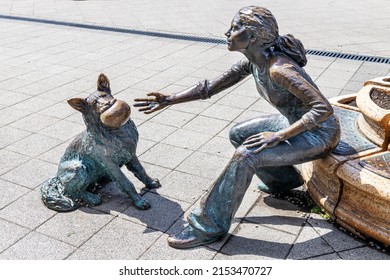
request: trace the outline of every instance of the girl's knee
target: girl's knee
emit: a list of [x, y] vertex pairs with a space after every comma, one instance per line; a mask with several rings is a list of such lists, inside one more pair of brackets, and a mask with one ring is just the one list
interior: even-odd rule
[[241, 161], [246, 160], [252, 157], [252, 155], [251, 151], [246, 148], [245, 146], [241, 145], [236, 150], [233, 156], [233, 157], [235, 160], [239, 160]]
[[233, 146], [237, 148], [238, 147], [240, 146], [245, 139], [240, 139], [243, 138], [239, 136], [241, 130], [238, 125], [236, 125], [232, 127], [229, 132], [229, 139]]

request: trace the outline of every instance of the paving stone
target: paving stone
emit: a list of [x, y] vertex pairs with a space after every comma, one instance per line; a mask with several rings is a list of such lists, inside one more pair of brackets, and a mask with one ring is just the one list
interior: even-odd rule
[[188, 157], [192, 152], [192, 151], [177, 147], [159, 143], [139, 157], [140, 160], [149, 163], [161, 166], [167, 168], [174, 169]]
[[177, 130], [177, 128], [158, 123], [156, 123], [151, 121], [149, 122], [141, 124], [143, 125], [138, 126], [138, 130], [140, 137], [150, 140], [159, 142], [160, 141], [164, 139], [175, 131]]
[[71, 139], [67, 141], [39, 155], [38, 156], [39, 159], [55, 164], [58, 166], [59, 163], [67, 148], [73, 139]]
[[177, 111], [189, 113], [198, 115], [199, 114], [206, 109], [212, 105], [208, 102], [200, 101], [196, 101], [194, 102], [189, 102], [185, 103], [175, 104], [173, 108]]
[[[15, 224], [2, 219], [0, 219], [0, 252], [4, 251], [6, 249], [10, 246], [17, 242], [20, 239], [29, 233], [29, 230], [23, 227], [19, 226]], [[1, 259], [1, 254], [0, 257]]]
[[[339, 69], [333, 69], [336, 64], [337, 63], [333, 63], [329, 68], [324, 71], [320, 77], [326, 78], [337, 79], [350, 80], [355, 73], [359, 67], [360, 66], [354, 67], [354, 68], [350, 70], [344, 69], [343, 70]], [[340, 64], [343, 65], [345, 64]]]
[[15, 128], [7, 126], [3, 127], [0, 127], [0, 148], [4, 148], [5, 147], [26, 137], [32, 133]]
[[39, 113], [42, 114], [52, 117], [62, 119], [66, 118], [75, 113], [75, 111], [69, 104], [65, 103], [61, 102], [63, 103], [58, 103], [45, 109], [40, 111]]
[[34, 71], [21, 75], [20, 78], [33, 82], [36, 82], [43, 79], [53, 75], [50, 73], [46, 73], [48, 72], [34, 70]]
[[17, 104], [13, 105], [13, 108], [19, 110], [33, 112], [37, 112], [43, 109], [45, 109], [57, 103], [56, 101], [50, 99], [46, 99], [38, 96], [37, 97], [33, 97]]
[[25, 94], [19, 93], [15, 91], [9, 91], [1, 89], [0, 90], [0, 104], [2, 105], [9, 106], [22, 102], [27, 99], [31, 98], [31, 96]]
[[41, 234], [34, 232], [32, 232], [26, 236], [18, 242], [1, 254], [0, 255], [0, 259], [17, 260], [57, 260], [64, 259], [72, 253], [75, 249], [75, 247], [69, 245]]
[[154, 141], [141, 138], [139, 138], [137, 145], [137, 149], [136, 153], [138, 157], [148, 150], [157, 144], [158, 143]]
[[243, 111], [243, 109], [234, 108], [229, 106], [224, 106], [216, 104], [213, 104], [213, 105], [209, 107], [200, 114], [203, 116], [205, 116], [214, 118], [228, 121], [232, 121], [240, 115]]
[[77, 247], [81, 246], [85, 242], [89, 239], [111, 221], [114, 217], [110, 215], [106, 215], [89, 208], [82, 207], [75, 211], [67, 213], [59, 213], [36, 229], [36, 231], [50, 237]]
[[214, 137], [200, 148], [199, 151], [205, 153], [229, 159], [231, 158], [235, 151], [235, 149], [228, 139], [221, 137]]
[[234, 86], [233, 85], [232, 91], [228, 94], [230, 95], [234, 95], [243, 96], [250, 99], [254, 98], [257, 99], [262, 99], [257, 91], [255, 83], [253, 76], [249, 76], [240, 83]]
[[341, 89], [339, 88], [334, 88], [330, 87], [320, 86], [319, 88], [321, 92], [325, 97], [329, 99], [340, 95]]
[[212, 180], [216, 180], [219, 176], [228, 162], [228, 159], [199, 152], [195, 152], [182, 162], [176, 169], [179, 171], [199, 176]]
[[333, 254], [327, 254], [315, 257], [310, 258], [307, 260], [341, 260], [340, 256], [335, 253], [331, 253]]
[[14, 90], [19, 88], [23, 86], [26, 86], [32, 82], [30, 81], [18, 78], [12, 78], [4, 81], [0, 82], [0, 87], [1, 89], [10, 90]]
[[386, 75], [389, 70], [390, 66], [385, 64], [372, 63], [368, 62], [364, 62], [360, 68], [359, 67], [359, 72], [363, 73], [367, 73], [372, 75], [376, 77]]
[[[37, 97], [43, 93], [52, 89], [60, 85], [50, 84], [38, 82], [34, 82], [34, 83], [29, 82], [29, 84], [17, 88], [16, 91], [23, 93], [28, 95]], [[48, 100], [48, 102], [52, 101], [54, 100]]]
[[219, 132], [226, 127], [229, 123], [228, 121], [221, 120], [203, 116], [198, 116], [184, 126], [182, 127], [185, 129], [192, 130], [200, 133], [209, 134], [213, 135]]
[[90, 260], [134, 260], [139, 259], [146, 250], [161, 236], [161, 232], [156, 231], [120, 218], [116, 218], [102, 229], [73, 253], [68, 259], [75, 260], [87, 259]]
[[2, 196], [0, 198], [0, 209], [4, 208], [6, 206], [25, 194], [29, 191], [28, 189], [10, 182], [6, 181], [0, 179], [0, 184], [2, 192]]
[[29, 111], [22, 110], [13, 108], [13, 106], [9, 106], [0, 110], [0, 113], [2, 117], [0, 119], [0, 125], [6, 125], [16, 121], [32, 113]]
[[[306, 65], [305, 67], [305, 71], [309, 74], [312, 79], [316, 79], [317, 78], [324, 72], [326, 68], [322, 67], [318, 67]], [[307, 59], [310, 60], [310, 57]]]
[[296, 237], [295, 235], [285, 233], [269, 228], [249, 223], [245, 223], [240, 225], [234, 234], [216, 256], [214, 259], [219, 260], [237, 259], [238, 258], [242, 260], [248, 259], [285, 259], [290, 249], [292, 244]]
[[231, 123], [216, 135], [219, 137], [225, 138], [230, 144], [230, 136], [229, 136], [231, 128], [237, 124], [236, 122], [233, 122]]
[[24, 163], [30, 159], [29, 157], [3, 149], [0, 149], [0, 175], [1, 175], [7, 172]]
[[[160, 238], [149, 248], [145, 252], [140, 258], [140, 260], [157, 260], [155, 259], [164, 260], [209, 260], [213, 259], [217, 252], [214, 250], [204, 246], [183, 250], [176, 249], [169, 246], [167, 240], [169, 234], [162, 234]], [[179, 220], [170, 228], [170, 233], [177, 232], [183, 228], [184, 220]]]
[[338, 229], [336, 224], [331, 224], [329, 221], [325, 220], [316, 214], [311, 214], [308, 222], [322, 237], [336, 252], [354, 248], [360, 247], [364, 244], [358, 239], [351, 238], [347, 233], [343, 232]]
[[62, 86], [62, 87], [55, 88], [44, 93], [40, 94], [40, 97], [49, 99], [57, 101], [62, 101], [67, 100], [74, 97], [78, 97], [80, 94], [80, 92], [75, 90], [70, 89]]
[[390, 255], [376, 250], [372, 248], [366, 246], [364, 247], [358, 248], [345, 251], [337, 253], [341, 256], [342, 259], [349, 260], [390, 260]]
[[246, 110], [241, 114], [235, 119], [234, 118], [234, 123], [240, 123], [248, 121], [252, 119], [253, 119], [257, 118], [261, 116], [268, 115], [267, 113], [263, 113], [258, 111], [250, 110]]
[[173, 110], [169, 109], [165, 110], [153, 118], [153, 122], [162, 123], [162, 124], [171, 126], [179, 128], [183, 126], [195, 117], [195, 115], [178, 111]]
[[216, 104], [225, 106], [234, 107], [232, 108], [246, 109], [248, 108], [258, 100], [259, 99], [254, 96], [255, 97], [249, 97], [230, 93], [216, 102]]
[[62, 141], [54, 138], [42, 135], [37, 134], [33, 134], [28, 136], [17, 142], [11, 145], [7, 146], [7, 149], [16, 152], [18, 152], [31, 157], [34, 157], [49, 150], [54, 147], [62, 143]]
[[343, 79], [337, 78], [339, 79], [320, 76], [319, 78], [315, 80], [316, 85], [320, 88], [323, 86], [326, 87], [336, 88], [340, 89], [340, 90], [346, 86], [349, 80], [350, 79]]
[[[261, 196], [253, 206], [253, 207], [245, 219], [250, 222], [258, 224], [296, 235], [298, 235], [306, 221], [306, 217], [301, 216], [306, 215], [304, 212], [300, 212], [298, 207], [291, 203], [285, 200], [274, 198], [261, 192], [258, 196]], [[257, 186], [260, 180], [255, 176], [252, 181]]]
[[203, 194], [208, 188], [212, 182], [212, 180], [201, 177], [194, 175], [176, 171], [173, 171], [161, 181], [162, 187], [156, 190], [160, 195], [165, 196], [190, 203], [192, 203], [200, 198]]
[[30, 229], [34, 229], [56, 214], [56, 212], [48, 209], [44, 205], [41, 200], [40, 196], [39, 191], [32, 191], [17, 200], [1, 210], [0, 211], [0, 217], [7, 220], [22, 226]]
[[182, 148], [192, 150], [196, 150], [202, 146], [208, 141], [212, 138], [208, 135], [207, 135], [189, 130], [182, 129], [178, 129], [178, 130], [174, 132], [162, 141], [162, 143]]
[[57, 118], [53, 118], [45, 115], [39, 114], [34, 113], [11, 124], [11, 126], [17, 128], [32, 132], [37, 132], [45, 128], [46, 127], [51, 125], [58, 121], [58, 119]]
[[320, 255], [327, 254], [335, 252], [329, 244], [309, 225], [306, 225], [300, 233], [297, 240], [296, 240], [292, 249], [288, 256], [288, 259], [304, 259]]
[[146, 226], [148, 228], [156, 230], [163, 232], [166, 232], [184, 212], [188, 209], [190, 205], [188, 203], [168, 198], [155, 194], [151, 193], [146, 193], [143, 197], [147, 199], [150, 203], [152, 205], [151, 208], [145, 211], [140, 210], [133, 206], [126, 209], [126, 210], [119, 214], [119, 217], [133, 222], [139, 224]]
[[68, 121], [64, 120], [60, 120], [62, 121], [57, 122], [52, 125], [47, 127], [39, 132], [40, 134], [48, 136], [57, 139], [65, 141], [71, 139], [72, 139], [83, 131], [85, 130], [85, 125], [83, 125]]
[[78, 113], [80, 112], [76, 112], [74, 113], [69, 116], [65, 118], [65, 121], [69, 121], [70, 122], [75, 123], [84, 127], [85, 129], [85, 122], [84, 122], [82, 114]]
[[356, 93], [363, 87], [363, 85], [361, 81], [351, 81], [353, 80], [350, 81], [345, 85], [343, 89], [346, 90], [352, 91]]

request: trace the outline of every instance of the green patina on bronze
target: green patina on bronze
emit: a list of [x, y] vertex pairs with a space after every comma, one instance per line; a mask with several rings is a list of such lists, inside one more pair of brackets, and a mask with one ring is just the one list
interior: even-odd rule
[[149, 93], [147, 98], [138, 98], [135, 105], [148, 114], [170, 105], [207, 98], [235, 85], [248, 76], [252, 76], [259, 94], [280, 112], [280, 115], [263, 116], [235, 125], [230, 132], [230, 140], [236, 150], [231, 160], [203, 198], [200, 207], [192, 210], [187, 217], [189, 225], [180, 232], [169, 237], [168, 242], [170, 246], [183, 249], [214, 242], [227, 234], [234, 216], [254, 175], [260, 178], [262, 182], [261, 189], [270, 193], [290, 190], [303, 184], [302, 177], [294, 165], [324, 157], [336, 147], [340, 138], [340, 126], [337, 118], [333, 113], [333, 108], [303, 68], [307, 61], [303, 44], [291, 34], [280, 36], [276, 20], [269, 10], [255, 6], [241, 8], [231, 22], [231, 26], [226, 33], [228, 50], [240, 52], [246, 57], [235, 64], [221, 75], [211, 80], [204, 80], [184, 91], [170, 95], [155, 92]]
[[101, 74], [98, 79], [97, 86], [97, 91], [86, 98], [73, 98], [67, 101], [73, 108], [82, 113], [87, 128], [75, 138], [67, 148], [59, 164], [57, 174], [45, 182], [41, 188], [41, 199], [48, 208], [58, 211], [70, 211], [79, 208], [79, 200], [91, 206], [95, 206], [101, 203], [100, 197], [91, 191], [95, 185], [103, 180], [115, 182], [123, 192], [130, 196], [137, 208], [142, 209], [147, 209], [151, 206], [148, 201], [140, 196], [132, 183], [121, 170], [121, 166], [126, 166], [147, 188], [155, 188], [160, 187], [159, 181], [148, 176], [136, 155], [136, 150], [138, 139], [138, 134], [136, 126], [130, 118], [130, 106], [124, 102], [116, 99], [111, 95], [109, 80], [105, 75]]

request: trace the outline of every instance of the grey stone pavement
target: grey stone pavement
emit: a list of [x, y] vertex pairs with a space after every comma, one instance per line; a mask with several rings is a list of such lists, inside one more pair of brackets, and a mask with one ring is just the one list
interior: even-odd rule
[[[132, 117], [139, 129], [140, 139], [137, 152], [148, 173], [161, 180], [163, 188], [146, 192], [132, 174], [126, 173], [152, 205], [149, 211], [135, 210], [128, 198], [118, 191], [113, 183], [100, 190], [104, 203], [95, 208], [81, 208], [71, 213], [58, 213], [47, 209], [40, 201], [39, 189], [42, 182], [56, 173], [57, 165], [67, 145], [84, 127], [81, 116], [68, 105], [66, 100], [72, 97], [83, 97], [94, 91], [97, 75], [103, 71], [111, 80], [112, 90], [116, 97], [129, 103], [151, 91], [170, 93], [184, 89], [202, 79], [216, 77], [242, 57], [239, 53], [230, 53], [222, 44], [95, 30], [13, 19], [8, 16], [68, 22], [216, 38], [221, 39], [237, 9], [249, 4], [257, 4], [269, 8], [278, 20], [281, 34], [290, 33], [301, 39], [307, 48], [386, 57], [390, 57], [390, 2], [384, 0], [372, 1], [288, 0], [243, 1], [169, 0], [165, 1], [137, 0], [131, 1], [1, 0], [0, 8], [0, 260], [99, 259], [155, 260], [160, 259], [243, 260], [247, 259], [388, 260], [390, 256], [386, 247], [359, 239], [319, 216], [303, 210], [288, 201], [274, 198], [257, 190], [257, 179], [253, 180], [237, 213], [229, 236], [218, 243], [190, 250], [175, 250], [166, 245], [167, 235], [184, 227], [186, 211], [193, 207], [222, 170], [234, 151], [228, 139], [228, 131], [235, 123], [276, 111], [257, 95], [252, 77], [208, 100], [176, 105], [152, 115], [144, 115], [133, 108]], [[326, 96], [332, 97], [357, 92], [368, 79], [390, 74], [390, 64], [366, 62], [310, 55], [306, 69]]]

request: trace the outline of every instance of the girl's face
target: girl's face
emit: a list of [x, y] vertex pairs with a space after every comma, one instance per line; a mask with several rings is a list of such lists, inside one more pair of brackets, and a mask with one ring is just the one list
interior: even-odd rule
[[239, 14], [238, 14], [233, 18], [230, 29], [224, 34], [227, 36], [227, 41], [228, 49], [231, 51], [241, 51], [246, 50], [250, 43], [250, 39], [251, 39], [250, 35], [244, 26], [242, 25]]

